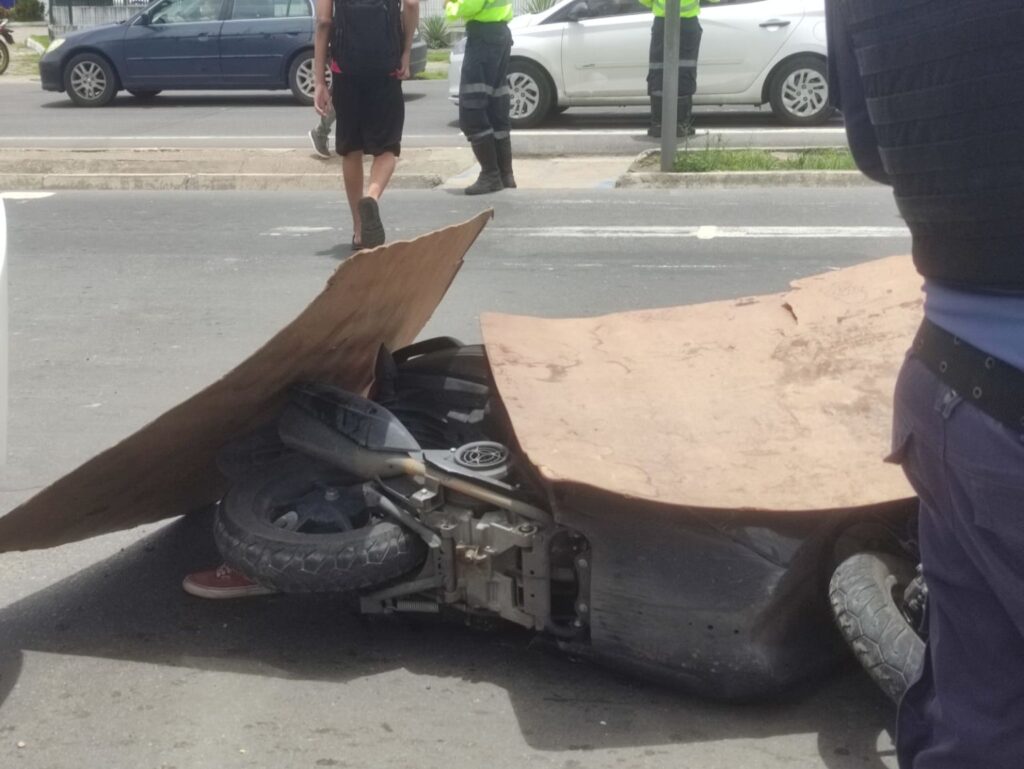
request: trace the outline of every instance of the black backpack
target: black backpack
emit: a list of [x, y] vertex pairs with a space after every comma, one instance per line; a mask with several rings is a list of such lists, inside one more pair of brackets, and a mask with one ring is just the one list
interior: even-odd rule
[[334, 38], [332, 42], [333, 57], [343, 75], [368, 76], [387, 76], [400, 68], [402, 44], [401, 0], [334, 0]]

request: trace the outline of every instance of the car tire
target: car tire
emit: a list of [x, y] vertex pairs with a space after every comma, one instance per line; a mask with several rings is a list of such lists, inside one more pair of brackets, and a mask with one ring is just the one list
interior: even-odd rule
[[141, 100], [148, 100], [154, 98], [161, 93], [161, 90], [138, 90], [128, 89], [128, 93], [132, 95], [132, 96]]
[[313, 66], [314, 62], [313, 50], [300, 52], [292, 62], [289, 68], [288, 84], [296, 100], [305, 107], [314, 104], [314, 95], [315, 81], [313, 75], [314, 70]]
[[511, 125], [514, 129], [533, 128], [541, 124], [550, 112], [554, 96], [550, 78], [543, 68], [532, 62], [524, 60], [514, 60], [509, 64], [508, 81], [511, 92], [510, 119]]
[[808, 126], [821, 124], [829, 119], [833, 111], [828, 102], [827, 68], [825, 60], [812, 56], [798, 56], [784, 62], [773, 74], [769, 91], [769, 102], [774, 113], [780, 121], [788, 125]]
[[849, 556], [835, 571], [830, 581], [829, 595], [835, 619], [841, 633], [856, 657], [872, 679], [897, 704], [909, 686], [918, 677], [923, 661], [925, 645], [901, 609], [903, 592], [916, 575], [914, 563], [906, 558], [887, 553], [865, 552]]
[[357, 504], [356, 516], [347, 527], [327, 523], [338, 518], [312, 517], [309, 524], [290, 529], [282, 526], [282, 520], [301, 514], [287, 509], [299, 496], [333, 487], [343, 491], [356, 480], [303, 455], [292, 454], [271, 465], [262, 467], [235, 482], [217, 509], [214, 519], [214, 540], [226, 564], [262, 585], [284, 593], [353, 592], [388, 583], [418, 568], [426, 558], [427, 546], [419, 536], [392, 521], [375, 516]]
[[69, 97], [78, 107], [98, 107], [107, 105], [115, 98], [118, 88], [116, 75], [110, 63], [104, 57], [91, 53], [76, 55], [67, 65], [64, 72], [64, 88]]

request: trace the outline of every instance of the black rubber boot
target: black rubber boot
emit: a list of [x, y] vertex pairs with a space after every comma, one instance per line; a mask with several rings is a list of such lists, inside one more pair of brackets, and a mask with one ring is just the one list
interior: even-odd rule
[[650, 96], [651, 106], [651, 123], [646, 135], [652, 138], [661, 138], [661, 133], [662, 110], [663, 106], [662, 97], [658, 96]]
[[692, 97], [684, 96], [679, 96], [677, 106], [677, 137], [682, 138], [695, 135], [695, 130], [692, 124]]
[[517, 186], [514, 178], [512, 164], [512, 151], [510, 138], [505, 138], [496, 140], [497, 163], [501, 178], [502, 183], [505, 188], [516, 188]]
[[471, 143], [472, 149], [481, 167], [481, 171], [477, 180], [465, 189], [465, 195], [477, 195], [500, 191], [504, 188], [498, 166], [496, 144], [492, 136], [484, 140]]

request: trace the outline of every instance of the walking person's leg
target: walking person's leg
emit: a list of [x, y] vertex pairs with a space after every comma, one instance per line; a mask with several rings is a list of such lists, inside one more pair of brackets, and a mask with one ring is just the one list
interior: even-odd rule
[[359, 202], [363, 196], [364, 177], [363, 166], [364, 153], [358, 150], [354, 150], [342, 155], [342, 171], [344, 187], [352, 218], [353, 226], [352, 247], [356, 248], [365, 247], [361, 237], [361, 220]]
[[364, 193], [360, 187], [357, 208], [359, 224], [360, 242], [363, 247], [372, 248], [385, 243], [386, 236], [379, 209], [378, 202], [383, 195], [393, 175], [400, 155], [405, 113], [404, 98], [401, 81], [391, 76], [368, 81], [362, 85], [360, 104], [362, 108], [363, 120], [364, 150], [373, 155], [368, 188]]
[[336, 113], [332, 103], [329, 112], [321, 117], [318, 123], [309, 133], [309, 137], [315, 152], [320, 156], [329, 159], [331, 155], [329, 141], [331, 131], [336, 119]]

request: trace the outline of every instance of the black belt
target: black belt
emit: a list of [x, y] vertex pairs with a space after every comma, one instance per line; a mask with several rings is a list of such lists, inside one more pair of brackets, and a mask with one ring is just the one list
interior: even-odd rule
[[918, 331], [910, 354], [926, 365], [940, 380], [968, 402], [1016, 432], [1024, 431], [1024, 372], [966, 342], [925, 319]]

